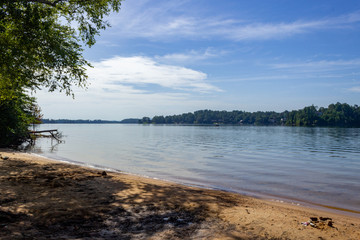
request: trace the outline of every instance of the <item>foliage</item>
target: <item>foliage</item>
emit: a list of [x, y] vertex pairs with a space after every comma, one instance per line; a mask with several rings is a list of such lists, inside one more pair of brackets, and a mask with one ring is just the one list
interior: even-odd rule
[[16, 93], [12, 93], [13, 97], [10, 99], [5, 99], [1, 100], [0, 105], [0, 147], [4, 147], [13, 145], [17, 145], [24, 141], [29, 137], [28, 130], [28, 126], [33, 123], [38, 123], [39, 116], [38, 109], [39, 109], [35, 103], [35, 98], [30, 97], [21, 90]]
[[[76, 85], [82, 87], [86, 86], [86, 67], [91, 66], [82, 56], [82, 48], [79, 41], [83, 41], [89, 47], [95, 43], [95, 37], [101, 29], [105, 29], [109, 24], [103, 20], [104, 15], [108, 15], [111, 10], [119, 11], [120, 5], [120, 0], [94, 0], [80, 1], [62, 0], [52, 1], [20, 0], [16, 1], [6, 0], [0, 4], [0, 53], [0, 77], [12, 82], [12, 87], [17, 88], [21, 86], [34, 90], [44, 86], [51, 91], [57, 90], [65, 91], [68, 95], [72, 93], [71, 86]], [[77, 25], [77, 29], [72, 26]]]
[[151, 123], [151, 119], [148, 117], [143, 117], [140, 121], [139, 119], [139, 123], [146, 124], [150, 124]]
[[314, 106], [309, 106], [299, 110], [294, 110], [290, 112], [286, 111], [281, 113], [271, 112], [263, 112], [259, 111], [253, 113], [241, 111], [222, 111], [202, 110], [191, 113], [185, 113], [180, 115], [166, 116], [154, 116], [151, 120], [146, 117], [146, 123], [151, 122], [155, 124], [231, 124], [260, 125], [264, 126], [273, 125], [302, 126], [321, 126], [344, 127], [360, 127], [360, 109], [357, 105], [351, 106], [347, 104], [335, 103], [337, 104], [331, 104], [326, 108], [318, 108]]
[[[23, 127], [31, 121], [26, 118], [28, 109], [25, 103], [29, 101], [35, 104], [35, 100], [25, 96], [29, 91], [34, 91], [44, 87], [50, 91], [58, 90], [63, 91], [68, 95], [73, 95], [72, 86], [86, 87], [86, 69], [91, 66], [82, 55], [83, 49], [81, 44], [90, 47], [95, 43], [95, 36], [110, 25], [103, 18], [113, 11], [119, 11], [121, 0], [1, 0], [0, 5], [0, 99], [2, 122], [0, 130], [2, 134], [9, 128], [17, 136], [22, 136]], [[20, 128], [13, 128], [9, 125], [2, 125], [11, 123], [10, 119], [20, 121], [14, 125], [23, 126]], [[14, 115], [10, 116], [6, 115], [5, 110]], [[5, 145], [1, 140], [0, 144]]]

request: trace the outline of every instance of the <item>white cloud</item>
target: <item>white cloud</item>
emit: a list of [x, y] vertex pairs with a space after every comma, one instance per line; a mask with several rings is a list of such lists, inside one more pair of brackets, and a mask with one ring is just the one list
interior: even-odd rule
[[[106, 89], [108, 92], [113, 91], [121, 92], [142, 93], [151, 91], [151, 85], [155, 85], [172, 90], [190, 91], [206, 93], [206, 92], [221, 91], [219, 88], [206, 82], [207, 76], [205, 73], [187, 68], [174, 65], [167, 65], [158, 63], [153, 58], [139, 56], [129, 57], [121, 57], [117, 56], [112, 58], [92, 63], [94, 68], [88, 70], [90, 82], [97, 88]], [[139, 87], [146, 88], [146, 90], [138, 90]]]
[[251, 76], [248, 80], [272, 80], [295, 81], [305, 84], [305, 83], [318, 86], [347, 89], [350, 84], [350, 86], [359, 81], [360, 74], [359, 70], [360, 64], [360, 59], [350, 59], [346, 60], [330, 60], [308, 61], [286, 62], [271, 64], [267, 64], [268, 68], [262, 72], [262, 76]]
[[297, 68], [307, 68], [318, 69], [339, 68], [347, 68], [360, 67], [360, 59], [353, 59], [349, 60], [332, 60], [334, 61], [329, 60], [313, 61], [309, 61], [294, 63], [287, 63], [273, 64], [272, 67], [276, 69]]
[[302, 78], [303, 81], [312, 79], [315, 80], [320, 80], [337, 81], [354, 80], [359, 79], [360, 74], [359, 76], [360, 59], [352, 59], [348, 60], [327, 60], [315, 61], [293, 62], [281, 63], [273, 64], [269, 64], [270, 69], [273, 73], [275, 72], [288, 75], [289, 79]]
[[312, 22], [303, 22], [281, 23], [257, 23], [239, 26], [232, 26], [227, 28], [223, 30], [223, 34], [229, 38], [237, 41], [246, 40], [258, 40], [277, 39], [286, 37], [305, 32], [311, 29], [321, 27], [324, 23], [320, 21], [316, 21]]
[[353, 87], [349, 89], [348, 90], [352, 92], [360, 93], [360, 86], [355, 86], [357, 87]]
[[106, 59], [96, 62], [92, 62], [93, 68], [88, 69], [89, 81], [90, 84], [87, 90], [74, 88], [75, 98], [67, 97], [61, 93], [49, 93], [45, 91], [37, 91], [36, 96], [46, 118], [75, 118], [92, 119], [96, 118], [107, 119], [121, 119], [129, 117], [133, 117], [152, 116], [158, 114], [174, 114], [180, 111], [195, 111], [213, 100], [205, 100], [211, 93], [212, 95], [223, 90], [207, 82], [207, 74], [188, 68], [172, 65], [159, 63], [155, 58], [141, 56], [125, 57], [117, 56], [112, 58]]
[[227, 52], [223, 51], [216, 51], [212, 48], [208, 48], [204, 51], [199, 51], [193, 50], [183, 53], [177, 53], [169, 54], [162, 56], [156, 56], [155, 59], [160, 62], [162, 63], [171, 64], [175, 64], [186, 65], [213, 58], [223, 55]]
[[49, 93], [45, 91], [37, 91], [36, 96], [46, 118], [75, 118], [92, 119], [96, 118], [107, 119], [121, 119], [129, 117], [134, 117], [151, 116], [163, 114], [173, 114], [184, 111], [193, 111], [199, 109], [213, 101], [207, 99], [210, 93], [213, 94], [223, 91], [215, 86], [207, 83], [207, 76], [205, 73], [188, 68], [171, 65], [161, 64], [154, 59], [149, 57], [138, 56], [130, 57], [122, 57], [118, 56], [109, 59], [105, 59], [98, 62], [92, 62], [94, 68], [88, 69], [89, 81], [90, 85], [86, 91], [82, 89], [74, 88], [75, 98], [67, 97], [61, 93]]
[[119, 14], [111, 16], [110, 21], [114, 27], [112, 31], [123, 37], [134, 38], [138, 37], [147, 38], [155, 40], [165, 40], [170, 38], [183, 39], [203, 39], [216, 37], [222, 39], [226, 39], [236, 41], [277, 39], [291, 36], [319, 29], [342, 28], [348, 27], [352, 24], [360, 22], [360, 13], [359, 11], [337, 17], [308, 20], [300, 19], [288, 22], [277, 22], [259, 21], [255, 22], [251, 19], [243, 19], [218, 15], [204, 15], [201, 13], [195, 13], [189, 10], [189, 6], [186, 1], [162, 1], [155, 3], [152, 1], [129, 2], [123, 2], [123, 11]]

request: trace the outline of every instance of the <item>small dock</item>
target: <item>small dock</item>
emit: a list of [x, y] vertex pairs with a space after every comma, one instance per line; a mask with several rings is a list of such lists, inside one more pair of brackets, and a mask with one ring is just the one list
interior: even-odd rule
[[[36, 135], [39, 134], [44, 137], [51, 137], [55, 139], [60, 142], [62, 141], [59, 138], [59, 133], [57, 129], [50, 129], [52, 130], [47, 130], [33, 131], [29, 131], [29, 135], [30, 134]], [[50, 135], [51, 136], [43, 135], [41, 134], [43, 133], [49, 133]]]

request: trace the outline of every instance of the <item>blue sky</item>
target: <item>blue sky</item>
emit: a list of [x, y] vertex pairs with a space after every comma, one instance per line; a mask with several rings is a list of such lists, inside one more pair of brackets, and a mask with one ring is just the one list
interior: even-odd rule
[[319, 0], [315, 1], [255, 0], [250, 1], [238, 0], [215, 1], [211, 0], [155, 0], [127, 0], [122, 3], [122, 11], [107, 18], [112, 27], [100, 33], [95, 46], [85, 50], [84, 54], [94, 67], [88, 70], [90, 84], [87, 90], [74, 88], [75, 100], [60, 93], [37, 92], [36, 96], [45, 118], [97, 119], [120, 120], [124, 118], [176, 114], [204, 109], [220, 110], [273, 111], [295, 110], [311, 105], [327, 107], [330, 103], [345, 102], [352, 105], [360, 103], [360, 1], [343, 1]]

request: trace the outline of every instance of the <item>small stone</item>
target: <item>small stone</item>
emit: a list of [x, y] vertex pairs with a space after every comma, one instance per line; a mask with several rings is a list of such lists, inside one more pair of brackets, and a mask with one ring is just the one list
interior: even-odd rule
[[103, 176], [107, 176], [107, 175], [106, 171], [103, 171], [101, 175]]
[[7, 156], [2, 156], [1, 158], [4, 160], [8, 160], [10, 158]]

